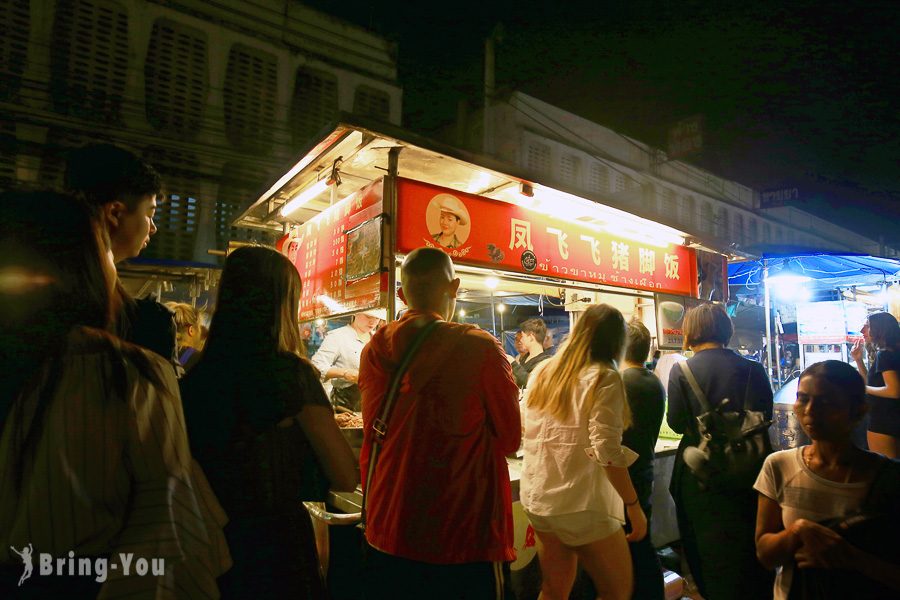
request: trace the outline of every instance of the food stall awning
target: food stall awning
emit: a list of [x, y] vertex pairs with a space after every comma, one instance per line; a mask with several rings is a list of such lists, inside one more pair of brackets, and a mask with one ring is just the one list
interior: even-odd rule
[[492, 199], [517, 204], [564, 219], [610, 229], [640, 239], [679, 244], [692, 242], [684, 232], [607, 204], [602, 196], [586, 197], [535, 181], [513, 165], [451, 147], [388, 124], [370, 122], [357, 116], [342, 115], [339, 123], [324, 131], [321, 139], [297, 160], [286, 166], [284, 174], [272, 183], [234, 222], [234, 226], [258, 228], [282, 232], [292, 225], [304, 223], [329, 207], [385, 175], [389, 168], [389, 152], [395, 148], [403, 148], [399, 155], [399, 174], [403, 177]]
[[879, 286], [900, 280], [900, 260], [866, 255], [836, 254], [812, 252], [801, 254], [764, 254], [761, 259], [754, 261], [731, 263], [728, 267], [728, 285], [740, 287], [736, 295], [755, 295], [763, 293], [763, 277], [764, 267], [768, 265], [770, 278], [780, 275], [789, 275], [807, 278], [806, 285], [815, 289], [855, 286]]

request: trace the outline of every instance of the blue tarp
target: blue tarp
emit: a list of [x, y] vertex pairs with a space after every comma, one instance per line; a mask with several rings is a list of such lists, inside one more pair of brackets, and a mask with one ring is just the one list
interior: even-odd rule
[[813, 252], [801, 254], [764, 254], [760, 260], [728, 264], [729, 286], [746, 286], [748, 292], [752, 292], [757, 288], [761, 293], [763, 281], [763, 266], [767, 263], [769, 267], [769, 278], [781, 274], [802, 275], [810, 278], [812, 287], [832, 287], [856, 285], [873, 285], [900, 280], [900, 260], [863, 255], [818, 253]]

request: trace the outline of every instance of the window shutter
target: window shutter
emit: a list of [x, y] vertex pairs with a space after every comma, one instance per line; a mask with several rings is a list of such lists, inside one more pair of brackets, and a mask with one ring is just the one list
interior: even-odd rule
[[205, 32], [165, 19], [159, 19], [154, 23], [145, 66], [145, 91], [147, 119], [157, 130], [176, 134], [182, 139], [194, 137], [202, 125], [208, 87], [207, 42]]
[[4, 23], [4, 30], [0, 38], [0, 100], [8, 100], [16, 98], [21, 86], [26, 67], [28, 44], [30, 29], [30, 5], [29, 0], [4, 0], [0, 5], [0, 23]]
[[338, 86], [336, 76], [330, 73], [302, 68], [297, 71], [291, 109], [291, 126], [292, 140], [295, 147], [299, 148], [309, 143], [316, 134], [325, 126], [335, 120], [338, 113]]
[[272, 145], [272, 137], [277, 97], [277, 58], [273, 55], [237, 43], [230, 49], [224, 88], [225, 127], [228, 139], [239, 150], [255, 153], [268, 152]]
[[386, 92], [364, 85], [360, 85], [355, 92], [353, 112], [361, 116], [370, 117], [387, 122], [390, 117], [390, 97]]

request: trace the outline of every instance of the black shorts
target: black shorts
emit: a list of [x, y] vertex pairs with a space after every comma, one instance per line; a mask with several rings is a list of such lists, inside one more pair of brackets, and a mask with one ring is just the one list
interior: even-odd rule
[[481, 562], [439, 565], [421, 562], [394, 556], [379, 551], [365, 544], [365, 600], [512, 600], [514, 596], [510, 582], [510, 563]]
[[868, 430], [872, 432], [896, 437], [900, 437], [900, 399], [883, 398], [869, 395], [867, 396], [869, 407], [869, 421]]

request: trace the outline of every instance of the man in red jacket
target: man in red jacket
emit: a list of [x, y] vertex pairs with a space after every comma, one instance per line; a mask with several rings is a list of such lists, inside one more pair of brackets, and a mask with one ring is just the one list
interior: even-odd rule
[[382, 327], [362, 353], [359, 377], [365, 426], [360, 473], [367, 475], [374, 434], [372, 423], [379, 417], [394, 372], [423, 325], [434, 320], [442, 320], [413, 357], [392, 409], [367, 496], [367, 599], [378, 598], [504, 598], [508, 592], [508, 562], [514, 559], [510, 482], [505, 456], [519, 447], [521, 431], [517, 389], [510, 367], [497, 340], [473, 326], [447, 322], [454, 314], [458, 284], [449, 255], [439, 249], [421, 248], [411, 252], [401, 266], [401, 297], [411, 309], [399, 320]]

